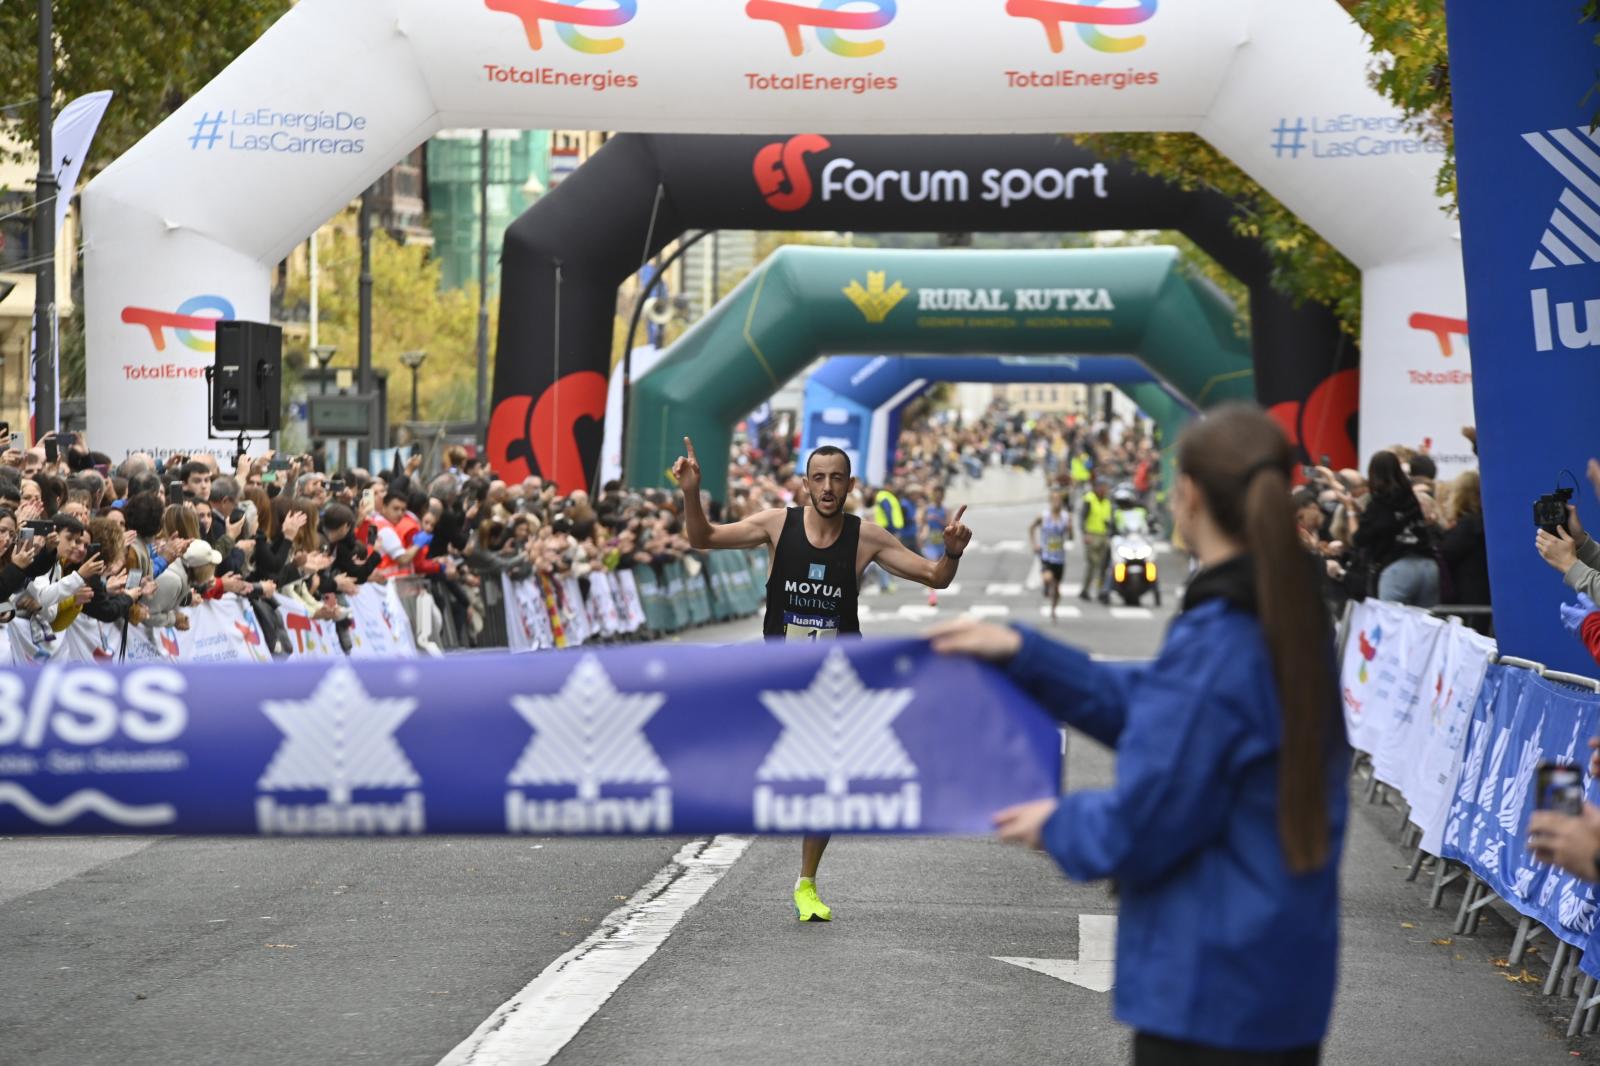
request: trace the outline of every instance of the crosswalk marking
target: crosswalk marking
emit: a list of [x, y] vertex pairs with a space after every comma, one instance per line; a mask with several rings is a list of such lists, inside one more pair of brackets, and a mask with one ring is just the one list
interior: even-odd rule
[[1143, 607], [1122, 607], [1112, 606], [1110, 610], [1112, 618], [1123, 620], [1141, 620], [1154, 618], [1153, 610]]
[[986, 587], [986, 596], [1020, 596], [1025, 592], [1021, 583], [989, 583]]
[[995, 604], [976, 604], [967, 609], [965, 613], [975, 618], [991, 618], [1008, 617], [1012, 611], [1009, 606]]
[[939, 609], [935, 606], [909, 604], [900, 606], [896, 612], [900, 617], [915, 620], [929, 619], [938, 615]]
[[[1057, 619], [1081, 619], [1082, 611], [1077, 605], [1059, 605], [1057, 612]], [[1049, 618], [1052, 610], [1048, 604], [1040, 605], [1039, 612], [1042, 617]]]

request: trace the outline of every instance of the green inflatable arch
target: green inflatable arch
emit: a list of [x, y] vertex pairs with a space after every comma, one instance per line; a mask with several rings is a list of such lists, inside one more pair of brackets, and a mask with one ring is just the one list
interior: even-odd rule
[[[1127, 355], [1139, 359], [1172, 388], [1201, 409], [1226, 401], [1253, 401], [1254, 389], [1249, 343], [1235, 333], [1232, 308], [1213, 289], [1184, 275], [1175, 248], [1006, 251], [917, 251], [786, 246], [763, 262], [740, 286], [684, 335], [657, 367], [635, 383], [626, 440], [626, 475], [635, 486], [661, 486], [687, 435], [703, 457], [726, 455], [734, 424], [819, 356], [857, 352], [937, 354]], [[726, 496], [727, 469], [722, 462], [705, 462], [703, 484], [715, 499]], [[1145, 408], [1162, 424], [1177, 416]]]

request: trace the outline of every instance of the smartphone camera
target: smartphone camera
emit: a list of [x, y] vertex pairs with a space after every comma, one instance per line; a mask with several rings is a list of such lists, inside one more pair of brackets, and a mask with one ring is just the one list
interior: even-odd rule
[[59, 459], [59, 444], [57, 439], [52, 437], [44, 440], [45, 459], [49, 463], [56, 463]]
[[1583, 775], [1580, 767], [1541, 761], [1536, 772], [1536, 804], [1538, 809], [1552, 811], [1574, 816], [1583, 812], [1584, 795]]
[[1557, 534], [1557, 530], [1566, 526], [1568, 518], [1567, 507], [1573, 497], [1573, 490], [1569, 488], [1561, 488], [1552, 493], [1540, 496], [1534, 503], [1534, 520], [1537, 527], [1553, 536]]

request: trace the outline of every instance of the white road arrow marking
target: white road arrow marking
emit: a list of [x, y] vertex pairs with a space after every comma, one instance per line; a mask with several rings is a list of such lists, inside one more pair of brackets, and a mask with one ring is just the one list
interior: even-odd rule
[[1114, 985], [1116, 915], [1079, 915], [1079, 932], [1080, 952], [1077, 960], [1006, 957], [991, 957], [998, 961], [1028, 969], [1097, 992], [1108, 992]]

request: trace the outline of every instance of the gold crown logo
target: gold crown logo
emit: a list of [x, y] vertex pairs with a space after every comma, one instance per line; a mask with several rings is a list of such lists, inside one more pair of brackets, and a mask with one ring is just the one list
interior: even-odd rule
[[861, 312], [870, 324], [881, 324], [898, 303], [909, 294], [909, 290], [897, 280], [892, 287], [886, 288], [886, 271], [867, 271], [867, 284], [865, 288], [855, 279], [841, 291]]

